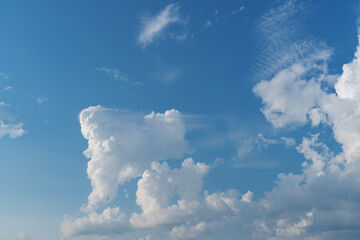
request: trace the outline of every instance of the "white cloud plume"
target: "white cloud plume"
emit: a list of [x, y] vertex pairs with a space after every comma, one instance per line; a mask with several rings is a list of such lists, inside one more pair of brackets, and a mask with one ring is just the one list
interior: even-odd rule
[[85, 108], [80, 114], [81, 132], [88, 141], [88, 148], [83, 154], [90, 159], [87, 171], [93, 190], [88, 198], [88, 210], [96, 209], [99, 203], [110, 203], [117, 196], [118, 185], [139, 176], [150, 166], [151, 162], [168, 159], [182, 157], [184, 153], [191, 153], [192, 151], [189, 144], [185, 138], [186, 129], [179, 111], [173, 110], [166, 111], [164, 114], [158, 114], [152, 113], [143, 117], [139, 114], [133, 114], [105, 108], [100, 106]]
[[[154, 40], [159, 38], [164, 35], [165, 30], [171, 25], [176, 24], [185, 24], [188, 22], [182, 18], [179, 13], [180, 7], [178, 4], [170, 4], [163, 9], [158, 15], [152, 18], [144, 18], [143, 16], [142, 23], [142, 29], [138, 37], [138, 42], [144, 47], [152, 43]], [[188, 35], [180, 34], [180, 35], [176, 34], [172, 34], [174, 38], [180, 37], [179, 41]]]

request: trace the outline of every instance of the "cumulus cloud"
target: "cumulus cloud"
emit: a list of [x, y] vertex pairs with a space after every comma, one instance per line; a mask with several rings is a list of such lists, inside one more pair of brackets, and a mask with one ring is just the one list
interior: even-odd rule
[[16, 138], [21, 136], [27, 132], [23, 129], [23, 125], [22, 123], [12, 124], [6, 124], [2, 121], [0, 121], [0, 137], [6, 136], [7, 135], [11, 137], [12, 138]]
[[[360, 193], [360, 106], [359, 99], [360, 91], [358, 73], [360, 66], [358, 60], [359, 46], [352, 61], [344, 65], [342, 74], [334, 80], [334, 76], [328, 75], [327, 64], [332, 51], [323, 45], [316, 47], [316, 43], [312, 41], [310, 49], [307, 44], [299, 46], [293, 58], [272, 76], [261, 81], [254, 87], [254, 93], [264, 102], [262, 110], [267, 120], [276, 128], [281, 128], [307, 125], [313, 132], [321, 124], [326, 124], [341, 147], [341, 151], [337, 151], [328, 146], [319, 133], [304, 137], [296, 150], [305, 157], [300, 173], [280, 173], [273, 188], [267, 192], [258, 200], [254, 200], [252, 191], [241, 194], [236, 190], [210, 193], [203, 189], [203, 179], [212, 167], [202, 163], [197, 163], [191, 158], [187, 158], [179, 168], [170, 168], [167, 162], [162, 160], [182, 157], [184, 153], [192, 152], [189, 144], [185, 139], [186, 129], [180, 113], [174, 110], [159, 114], [151, 113], [145, 117], [98, 106], [85, 109], [80, 114], [81, 130], [89, 145], [84, 154], [89, 158], [88, 173], [93, 188], [88, 205], [89, 214], [83, 218], [73, 219], [68, 218], [63, 222], [62, 231], [67, 236], [92, 234], [105, 235], [135, 230], [153, 234], [166, 233], [165, 239], [198, 239], [205, 238], [228, 222], [236, 222], [249, 239], [290, 240], [310, 239], [314, 240], [357, 239], [360, 235]], [[120, 184], [139, 176], [136, 202], [142, 210], [133, 213], [127, 218], [117, 207], [107, 208], [101, 213], [96, 213], [95, 209], [102, 203], [107, 204], [115, 198]], [[245, 156], [257, 145], [263, 147], [273, 144], [295, 145], [296, 141], [291, 138], [267, 138], [260, 134], [254, 139], [239, 147], [238, 157]], [[300, 1], [289, 0], [283, 8], [278, 8], [273, 14], [285, 15], [273, 20], [266, 18], [271, 24], [286, 22], [288, 9], [296, 13], [292, 5]]]
[[188, 142], [185, 138], [186, 128], [182, 119], [181, 113], [175, 110], [171, 110], [167, 111], [163, 114], [153, 112], [145, 116], [115, 110], [106, 108], [99, 106], [86, 108], [79, 115], [82, 135], [88, 140], [88, 147], [84, 154], [89, 160], [87, 173], [92, 185], [93, 190], [89, 196], [87, 210], [97, 209], [98, 204], [111, 202], [117, 196], [118, 185], [130, 180], [141, 175], [150, 165], [154, 161], [163, 160], [182, 157], [184, 153], [191, 153], [192, 150]]
[[[130, 217], [130, 222], [135, 229], [168, 229], [170, 237], [177, 239], [193, 239], [207, 235], [229, 218], [238, 214], [243, 206], [251, 202], [252, 196], [252, 192], [248, 192], [241, 196], [237, 190], [230, 190], [227, 192], [209, 194], [206, 190], [202, 196], [202, 183], [204, 175], [210, 170], [210, 166], [203, 163], [195, 163], [190, 157], [182, 163], [181, 169], [170, 169], [166, 162], [162, 163], [153, 163], [151, 169], [145, 171], [142, 178], [138, 183], [137, 198], [136, 202], [143, 209], [141, 214], [135, 213]], [[175, 202], [171, 202], [175, 195], [179, 199]]]
[[360, 51], [358, 47], [353, 60], [343, 66], [343, 73], [338, 77], [333, 86], [335, 93], [323, 87], [322, 83], [328, 84], [334, 81], [327, 81], [327, 77], [326, 61], [328, 57], [320, 59], [305, 59], [282, 70], [271, 79], [267, 81], [263, 80], [255, 86], [254, 91], [262, 100], [264, 105], [263, 112], [268, 121], [275, 127], [284, 127], [294, 125], [303, 125], [310, 122], [313, 128], [317, 127], [320, 123], [327, 124], [332, 130], [336, 141], [341, 145], [342, 151], [338, 152], [332, 150], [324, 143], [319, 140], [320, 134], [315, 134], [309, 138], [305, 137], [297, 149], [307, 160], [302, 164], [303, 170], [301, 174], [280, 174], [275, 187], [265, 195], [252, 212], [254, 217], [253, 226], [249, 227], [255, 236], [271, 239], [337, 239], [341, 238], [356, 239], [360, 234], [359, 215], [355, 209], [359, 208], [360, 195], [358, 193], [360, 174], [359, 164], [360, 160], [360, 120], [358, 96], [360, 92], [359, 75], [360, 63], [358, 59]]
[[226, 192], [217, 192], [211, 194], [203, 190], [203, 178], [207, 174], [211, 167], [203, 163], [195, 163], [191, 157], [183, 161], [181, 167], [172, 169], [169, 167], [166, 161], [162, 162], [155, 161], [151, 164], [151, 168], [144, 171], [143, 175], [138, 182], [138, 188], [136, 194], [136, 203], [141, 207], [142, 213], [133, 213], [128, 220], [123, 212], [122, 214], [118, 207], [112, 208], [108, 207], [101, 213], [92, 212], [87, 216], [79, 218], [70, 218], [66, 217], [61, 226], [61, 229], [64, 236], [81, 236], [90, 235], [107, 236], [117, 234], [123, 234], [130, 231], [145, 231], [150, 230], [154, 232], [166, 233], [167, 238], [176, 239], [194, 239], [207, 236], [224, 224], [231, 218], [235, 217], [252, 201], [253, 193], [249, 191], [241, 196], [237, 190], [230, 190]]
[[326, 145], [319, 141], [319, 135], [315, 135], [310, 138], [303, 138], [302, 144], [297, 148], [299, 152], [303, 154], [306, 159], [303, 165], [303, 170], [302, 174], [280, 174], [275, 187], [270, 191], [266, 193], [264, 198], [260, 200], [255, 210], [252, 211], [253, 216], [257, 216], [251, 228], [254, 234], [258, 236], [268, 237], [270, 239], [305, 239], [308, 237], [315, 237], [315, 239], [337, 239], [333, 233], [338, 233], [341, 229], [352, 232], [352, 234], [360, 234], [357, 220], [360, 216], [354, 209], [358, 208], [360, 195], [357, 192], [360, 175], [355, 171], [350, 171], [351, 165], [348, 164], [342, 153], [336, 155], [332, 153]]
[[263, 80], [256, 85], [253, 90], [255, 94], [261, 98], [264, 105], [262, 111], [269, 122], [273, 123], [273, 126], [278, 128], [287, 126], [291, 124], [302, 125], [306, 123], [308, 119], [308, 114], [312, 113], [311, 117], [316, 121], [311, 109], [318, 105], [319, 99], [324, 93], [321, 87], [322, 80], [324, 82], [324, 74], [326, 65], [324, 61], [330, 57], [330, 51], [324, 50], [309, 58], [294, 64], [289, 67], [282, 70], [278, 73], [269, 81]]
[[93, 212], [87, 216], [80, 218], [74, 219], [66, 218], [61, 225], [61, 231], [65, 237], [72, 236], [97, 235], [108, 235], [124, 233], [130, 229], [130, 227], [124, 214], [121, 212], [119, 207], [112, 208], [108, 207], [100, 214]]
[[360, 80], [359, 82], [360, 76], [360, 46], [358, 46], [354, 58], [350, 63], [346, 64], [343, 65], [343, 72], [342, 74], [338, 80], [335, 85], [336, 92], [338, 96], [339, 97], [343, 99], [350, 99], [359, 98], [360, 86]]
[[[142, 17], [142, 28], [140, 33], [138, 37], [138, 42], [144, 47], [150, 44], [155, 40], [164, 36], [164, 33], [169, 26], [175, 24], [185, 24], [188, 22], [179, 15], [180, 6], [177, 4], [170, 4], [164, 8], [159, 14], [154, 17], [150, 18]], [[169, 34], [174, 38], [178, 38], [178, 40], [183, 40], [184, 36], [186, 38], [187, 34], [184, 35], [184, 33], [178, 34], [173, 33]]]

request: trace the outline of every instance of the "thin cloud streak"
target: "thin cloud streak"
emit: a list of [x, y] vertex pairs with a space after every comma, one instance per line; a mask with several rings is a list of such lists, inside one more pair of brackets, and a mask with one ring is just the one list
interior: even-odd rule
[[[182, 19], [179, 13], [180, 7], [178, 4], [170, 4], [164, 9], [156, 16], [152, 18], [148, 18], [142, 17], [142, 29], [138, 37], [138, 41], [144, 48], [163, 35], [165, 31], [170, 25], [175, 24], [186, 24], [187, 22], [186, 20]], [[180, 34], [178, 38], [183, 41], [185, 36], [186, 39], [187, 34]]]

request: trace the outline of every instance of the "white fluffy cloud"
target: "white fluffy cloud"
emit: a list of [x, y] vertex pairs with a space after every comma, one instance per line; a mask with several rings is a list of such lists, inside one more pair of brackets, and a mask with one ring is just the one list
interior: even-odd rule
[[179, 111], [173, 110], [166, 111], [164, 114], [158, 114], [152, 113], [143, 117], [139, 114], [133, 114], [105, 108], [100, 106], [85, 108], [80, 114], [81, 133], [88, 141], [88, 148], [83, 154], [90, 159], [87, 171], [93, 190], [89, 196], [87, 210], [94, 210], [101, 203], [109, 203], [117, 196], [118, 185], [141, 175], [150, 165], [154, 161], [156, 161], [182, 157], [184, 153], [189, 153], [193, 151], [185, 138], [186, 129]]
[[[184, 24], [187, 22], [183, 19], [182, 19], [179, 13], [180, 6], [177, 4], [170, 4], [163, 9], [158, 15], [152, 18], [142, 18], [142, 29], [140, 33], [138, 38], [138, 42], [144, 47], [150, 44], [156, 39], [163, 36], [164, 32], [170, 25], [175, 24]], [[169, 35], [181, 41], [185, 39], [187, 35], [183, 33], [179, 35], [174, 33]]]
[[12, 138], [16, 138], [21, 136], [27, 132], [23, 129], [23, 125], [22, 123], [12, 124], [6, 124], [2, 121], [0, 121], [0, 137], [6, 136], [7, 135], [11, 137]]
[[[251, 202], [252, 198], [252, 192], [248, 192], [240, 196], [237, 190], [230, 190], [225, 193], [217, 193], [209, 194], [206, 190], [204, 196], [202, 193], [202, 180], [205, 174], [210, 170], [209, 166], [203, 163], [195, 163], [190, 157], [182, 163], [181, 169], [170, 169], [166, 162], [162, 163], [153, 163], [151, 169], [145, 171], [142, 178], [138, 181], [137, 202], [143, 210], [141, 214], [134, 213], [130, 218], [130, 222], [135, 229], [168, 229], [170, 238], [179, 239], [194, 239], [207, 235], [228, 219], [235, 216], [240, 212], [242, 207]], [[175, 196], [179, 197], [177, 201], [172, 202]]]
[[203, 163], [195, 163], [191, 157], [183, 161], [181, 167], [172, 169], [168, 166], [167, 162], [160, 163], [156, 161], [151, 164], [151, 168], [144, 171], [142, 177], [138, 182], [138, 189], [136, 193], [136, 203], [141, 207], [142, 213], [133, 213], [128, 220], [118, 207], [112, 208], [108, 207], [101, 213], [92, 212], [87, 216], [79, 218], [65, 218], [61, 226], [62, 233], [65, 237], [74, 236], [97, 235], [104, 236], [108, 235], [121, 234], [132, 231], [144, 231], [151, 230], [152, 232], [166, 234], [166, 238], [177, 239], [196, 239], [206, 236], [224, 224], [230, 219], [236, 217], [242, 210], [245, 207], [252, 202], [253, 193], [249, 191], [241, 196], [237, 190], [230, 190], [226, 192], [214, 193], [210, 194], [202, 188], [203, 177], [207, 174], [211, 167]]
[[358, 46], [355, 55], [354, 59], [350, 63], [346, 64], [343, 65], [343, 72], [341, 76], [335, 85], [336, 92], [338, 96], [339, 97], [343, 99], [352, 99], [356, 98], [359, 99], [360, 87], [360, 80], [359, 82], [360, 76], [360, 46]]
[[[270, 239], [357, 239], [360, 234], [360, 214], [355, 210], [359, 208], [360, 196], [358, 191], [360, 179], [360, 111], [360, 104], [359, 100], [360, 90], [360, 77], [359, 46], [353, 60], [343, 66], [343, 72], [338, 78], [334, 85], [336, 93], [329, 93], [319, 85], [326, 80], [327, 76], [326, 64], [324, 62], [319, 69], [319, 62], [315, 59], [300, 61], [300, 66], [310, 66], [301, 69], [305, 71], [294, 71], [294, 66], [298, 69], [299, 63], [292, 66], [281, 71], [269, 81], [263, 81], [254, 87], [254, 92], [261, 97], [264, 104], [263, 112], [267, 119], [276, 127], [283, 127], [291, 125], [304, 125], [310, 121], [312, 126], [316, 127], [321, 123], [327, 124], [333, 131], [335, 139], [342, 147], [342, 152], [335, 153], [319, 140], [319, 133], [309, 138], [303, 138], [303, 143], [296, 148], [308, 160], [303, 163], [303, 172], [299, 174], [280, 174], [275, 187], [269, 192], [265, 194], [265, 198], [260, 201], [253, 214], [257, 216], [251, 229], [255, 235]], [[322, 71], [314, 75], [314, 66]], [[306, 75], [308, 79], [301, 77]]]
[[119, 207], [112, 208], [108, 207], [102, 213], [98, 214], [94, 212], [84, 217], [76, 219], [66, 218], [61, 225], [61, 231], [65, 237], [72, 236], [93, 235], [105, 235], [120, 234], [129, 231], [130, 227], [124, 214], [121, 212]]
[[304, 62], [300, 62], [292, 65], [276, 74], [270, 81], [263, 80], [254, 87], [254, 92], [257, 96], [261, 97], [264, 105], [262, 111], [269, 122], [270, 122], [276, 127], [284, 127], [290, 124], [296, 124], [301, 125], [306, 123], [308, 119], [308, 115], [311, 109], [318, 104], [319, 99], [323, 93], [321, 86], [322, 75], [315, 77], [311, 76], [307, 81], [306, 76], [311, 71], [322, 71], [324, 67], [324, 64], [318, 65], [314, 63], [316, 61], [325, 60], [329, 57], [328, 52], [319, 52], [319, 59], [310, 59]]

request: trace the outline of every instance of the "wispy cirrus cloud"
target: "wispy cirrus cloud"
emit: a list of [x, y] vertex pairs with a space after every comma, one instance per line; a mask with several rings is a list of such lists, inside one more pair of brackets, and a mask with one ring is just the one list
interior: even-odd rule
[[278, 2], [278, 4], [271, 8], [260, 17], [255, 26], [255, 31], [259, 37], [259, 51], [255, 59], [252, 70], [253, 76], [257, 81], [266, 78], [271, 77], [280, 70], [309, 55], [315, 51], [319, 52], [319, 47], [326, 48], [325, 44], [321, 43], [313, 39], [301, 38], [302, 26], [312, 13], [309, 1], [289, 0], [283, 0]]
[[205, 27], [208, 28], [217, 23], [220, 21], [227, 19], [232, 16], [237, 15], [245, 10], [245, 6], [240, 6], [239, 8], [235, 9], [229, 13], [227, 13], [220, 15], [219, 9], [214, 12], [214, 14], [213, 18], [208, 19], [204, 24]]
[[[144, 48], [150, 44], [157, 39], [159, 39], [166, 36], [166, 30], [172, 25], [176, 24], [185, 25], [187, 24], [187, 20], [181, 16], [179, 12], [180, 8], [180, 5], [176, 4], [171, 4], [167, 6], [157, 15], [153, 17], [145, 17], [143, 16], [141, 20], [142, 24], [141, 31], [138, 37], [138, 43], [142, 45]], [[174, 33], [169, 33], [168, 36], [169, 37], [177, 39], [179, 41], [184, 41], [187, 37], [187, 33], [188, 32], [184, 31], [180, 34]]]
[[126, 74], [122, 74], [118, 69], [114, 68], [98, 67], [100, 68], [96, 68], [97, 71], [104, 72], [110, 77], [114, 79], [123, 81], [124, 82], [129, 82], [128, 76]]

